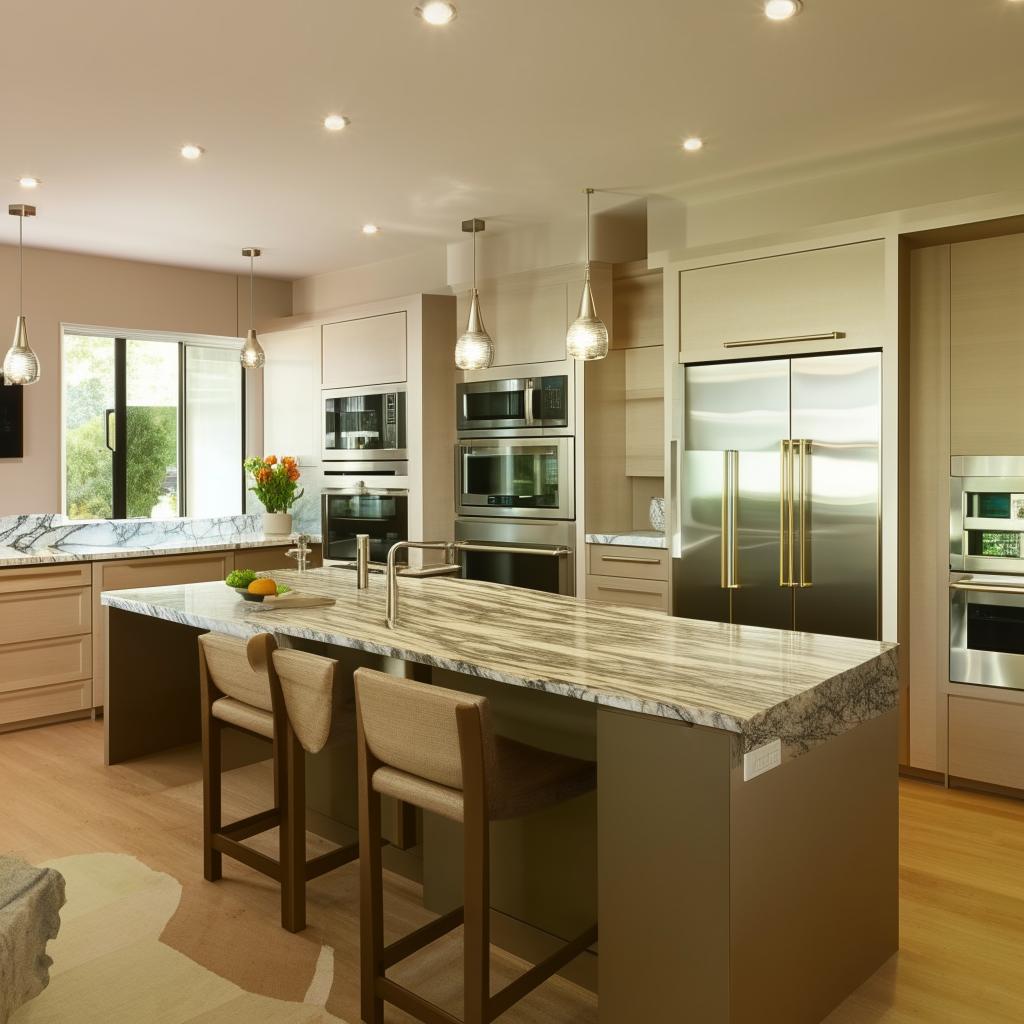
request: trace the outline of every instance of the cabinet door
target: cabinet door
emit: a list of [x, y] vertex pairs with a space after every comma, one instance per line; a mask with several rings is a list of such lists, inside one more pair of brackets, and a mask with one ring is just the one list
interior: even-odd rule
[[100, 596], [103, 591], [134, 589], [223, 580], [234, 567], [234, 556], [230, 550], [203, 554], [118, 560], [93, 563], [93, 652], [94, 706], [102, 706], [105, 702], [107, 679], [107, 633], [108, 609], [101, 604]]
[[[510, 288], [499, 285], [485, 287], [480, 294], [481, 314], [496, 347], [492, 366], [513, 366], [524, 364], [565, 361], [565, 337], [568, 325], [568, 288], [563, 282], [528, 287]], [[468, 311], [469, 295], [459, 298], [459, 331], [463, 329]]]
[[983, 699], [975, 699], [951, 695], [948, 704], [949, 728], [949, 774], [953, 777], [1024, 790], [1024, 705]]
[[668, 583], [663, 581], [605, 576], [588, 575], [586, 581], [586, 600], [595, 600], [623, 606], [645, 608], [668, 612]]
[[261, 335], [261, 341], [267, 356], [264, 372], [264, 451], [294, 455], [303, 464], [319, 462], [322, 447], [321, 428], [322, 411], [320, 397], [320, 327], [310, 326], [304, 328]]
[[[885, 307], [884, 242], [871, 241], [685, 271], [680, 274], [680, 346], [682, 360], [744, 358], [778, 354], [800, 354], [826, 350], [880, 347]], [[783, 338], [803, 338], [807, 340], [761, 345], [743, 344]], [[845, 337], [831, 340], [826, 336], [840, 331]]]
[[951, 455], [1019, 455], [1024, 449], [1024, 421], [1020, 415], [1020, 384], [1024, 374], [1024, 233], [951, 245], [950, 260]]
[[327, 324], [322, 327], [322, 385], [323, 389], [359, 387], [405, 382], [407, 378], [407, 361], [406, 350], [407, 336], [406, 313], [403, 311]]

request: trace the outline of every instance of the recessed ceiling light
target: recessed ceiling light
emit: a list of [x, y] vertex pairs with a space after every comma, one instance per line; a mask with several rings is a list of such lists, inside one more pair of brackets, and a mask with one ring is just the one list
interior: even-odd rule
[[19, 179], [19, 185], [25, 189], [36, 189], [40, 184], [40, 180], [31, 176], [24, 176]]
[[327, 130], [334, 131], [338, 131], [342, 130], [348, 126], [350, 122], [348, 118], [339, 114], [333, 113], [328, 115], [324, 118], [323, 125]]
[[181, 147], [180, 152], [182, 157], [189, 160], [197, 160], [203, 155], [204, 149], [198, 145], [192, 144], [186, 144]]
[[682, 144], [683, 149], [689, 152], [696, 152], [702, 149], [704, 145], [703, 138], [692, 136], [685, 139]]
[[380, 229], [378, 225], [369, 223], [363, 225], [362, 232], [365, 235], [374, 235], [379, 233]]
[[765, 0], [764, 7], [764, 13], [770, 20], [781, 21], [790, 19], [801, 12], [803, 5], [802, 0]]
[[447, 25], [454, 20], [457, 14], [455, 6], [446, 0], [429, 0], [415, 9], [415, 13], [430, 25], [439, 26]]

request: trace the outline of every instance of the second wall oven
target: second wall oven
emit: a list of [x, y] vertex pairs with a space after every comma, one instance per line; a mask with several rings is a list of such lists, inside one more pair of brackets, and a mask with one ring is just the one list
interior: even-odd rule
[[456, 515], [461, 516], [571, 520], [575, 518], [573, 440], [570, 436], [540, 439], [485, 439], [459, 442], [456, 449]]

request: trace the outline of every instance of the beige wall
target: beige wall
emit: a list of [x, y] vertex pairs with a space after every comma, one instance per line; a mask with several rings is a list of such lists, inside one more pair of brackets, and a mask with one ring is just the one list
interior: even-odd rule
[[[24, 431], [24, 459], [0, 461], [0, 514], [60, 512], [60, 411], [61, 391], [59, 345], [61, 323], [140, 330], [206, 334], [234, 337], [246, 329], [248, 318], [248, 280], [234, 275], [45, 250], [25, 249], [25, 306], [30, 342], [43, 364], [41, 381], [25, 390]], [[17, 312], [17, 249], [0, 245], [0, 348], [7, 351]], [[291, 309], [291, 282], [260, 279], [257, 288], [257, 321], [287, 315]]]

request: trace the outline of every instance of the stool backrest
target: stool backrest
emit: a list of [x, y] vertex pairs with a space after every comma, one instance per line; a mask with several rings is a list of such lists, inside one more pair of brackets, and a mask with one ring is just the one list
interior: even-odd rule
[[489, 701], [484, 697], [399, 678], [369, 669], [360, 669], [354, 674], [357, 710], [369, 750], [378, 761], [414, 776], [457, 790], [464, 789], [464, 775], [457, 713], [459, 709], [472, 709], [478, 717], [483, 749], [485, 775], [490, 775], [495, 762], [495, 746]]
[[350, 694], [345, 692], [340, 675], [339, 664], [336, 660], [303, 651], [276, 649], [272, 655], [272, 663], [280, 682], [288, 715], [292, 728], [302, 747], [311, 754], [322, 750], [329, 739], [338, 708], [349, 701]]
[[209, 679], [218, 691], [243, 703], [269, 712], [273, 712], [269, 659], [277, 644], [271, 634], [261, 633], [246, 640], [218, 633], [207, 633], [199, 637], [200, 657], [204, 660]]

